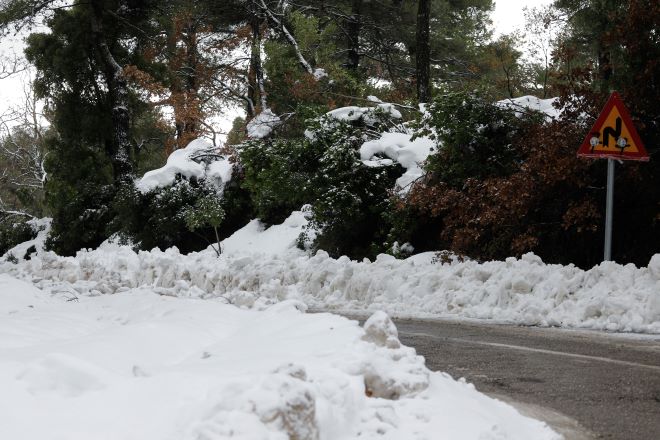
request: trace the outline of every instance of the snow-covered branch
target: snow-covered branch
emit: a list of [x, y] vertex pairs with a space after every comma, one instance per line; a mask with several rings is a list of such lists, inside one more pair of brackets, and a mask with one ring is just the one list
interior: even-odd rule
[[[266, 16], [280, 31], [290, 44], [296, 53], [298, 60], [301, 65], [310, 75], [314, 75], [315, 72], [311, 65], [305, 58], [300, 49], [298, 43], [286, 26], [282, 20], [277, 17], [277, 14], [272, 11], [267, 5], [264, 0], [255, 0], [258, 6]], [[279, 6], [283, 8], [283, 2], [279, 2]]]

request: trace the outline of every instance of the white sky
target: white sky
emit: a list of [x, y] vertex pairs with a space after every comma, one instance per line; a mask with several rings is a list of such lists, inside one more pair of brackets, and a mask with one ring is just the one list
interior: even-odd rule
[[[495, 0], [495, 9], [492, 15], [492, 19], [495, 32], [495, 36], [505, 33], [511, 32], [518, 28], [522, 27], [524, 23], [523, 7], [532, 7], [546, 5], [552, 2], [552, 0]], [[8, 108], [17, 104], [23, 96], [23, 86], [21, 82], [25, 80], [25, 76], [18, 76], [6, 79], [0, 80], [0, 116]], [[0, 55], [11, 53], [22, 53], [22, 45], [20, 41], [14, 38], [4, 38], [0, 43]], [[231, 126], [231, 120], [236, 115], [232, 115], [220, 124], [222, 131], [227, 131]]]
[[543, 6], [552, 3], [552, 0], [494, 0], [495, 5], [495, 9], [491, 17], [494, 25], [496, 36], [505, 33], [509, 33], [517, 28], [521, 28], [524, 24], [523, 7], [529, 8]]

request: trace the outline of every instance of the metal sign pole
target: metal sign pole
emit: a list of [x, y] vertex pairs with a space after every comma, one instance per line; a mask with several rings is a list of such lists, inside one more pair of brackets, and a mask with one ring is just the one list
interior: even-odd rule
[[613, 222], [613, 208], [614, 186], [614, 180], [615, 162], [613, 158], [608, 158], [607, 182], [606, 205], [605, 233], [604, 256], [604, 261], [611, 261], [612, 238]]

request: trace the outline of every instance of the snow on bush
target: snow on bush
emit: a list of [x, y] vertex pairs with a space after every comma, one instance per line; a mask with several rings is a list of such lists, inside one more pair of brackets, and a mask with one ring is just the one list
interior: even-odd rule
[[557, 101], [557, 98], [542, 99], [532, 96], [523, 96], [517, 98], [507, 99], [496, 102], [499, 106], [513, 110], [520, 114], [519, 112], [531, 110], [543, 113], [548, 117], [552, 119], [558, 119], [562, 111], [554, 107]]
[[171, 153], [163, 167], [148, 172], [134, 183], [140, 192], [144, 194], [155, 189], [170, 186], [175, 182], [176, 176], [180, 175], [188, 179], [193, 178], [206, 180], [221, 190], [226, 183], [230, 181], [232, 176], [232, 165], [227, 158], [217, 153], [215, 147], [207, 140], [201, 138], [191, 142], [183, 149], [178, 149]]
[[[257, 440], [422, 439], [437, 438], [497, 440], [548, 440], [561, 438], [543, 423], [521, 416], [514, 408], [477, 392], [473, 386], [442, 373], [429, 371], [414, 349], [400, 345], [391, 321], [381, 312], [370, 319], [364, 331], [356, 322], [331, 314], [302, 314], [296, 301], [286, 301], [262, 311], [244, 310], [213, 299], [205, 301], [155, 295], [152, 289], [140, 288], [113, 295], [91, 297], [56, 290], [44, 291], [5, 275], [0, 275], [0, 386], [0, 438], [30, 440], [146, 439], [211, 440], [230, 439]], [[378, 335], [386, 334], [388, 343], [380, 344]]]
[[381, 102], [376, 104], [374, 107], [368, 107], [348, 106], [335, 109], [326, 114], [330, 117], [342, 121], [356, 121], [362, 118], [368, 126], [377, 121], [374, 117], [375, 112], [380, 112], [394, 119], [401, 119], [402, 115], [396, 108], [394, 104]]
[[423, 176], [424, 172], [421, 166], [426, 159], [432, 152], [436, 143], [428, 137], [419, 137], [413, 140], [411, 134], [405, 133], [390, 133], [382, 133], [379, 138], [365, 142], [360, 149], [360, 156], [363, 163], [367, 166], [386, 166], [390, 165], [394, 162], [399, 163], [407, 171], [395, 181], [397, 186], [404, 193], [408, 191], [413, 182]]
[[[418, 136], [413, 139], [413, 132], [382, 132], [379, 138], [367, 141], [360, 147], [360, 156], [363, 163], [367, 166], [376, 167], [387, 166], [398, 163], [407, 171], [397, 180], [396, 184], [401, 194], [406, 194], [414, 182], [424, 175], [423, 163], [437, 148], [436, 142], [428, 136]], [[496, 105], [519, 112], [529, 110], [538, 111], [545, 114], [551, 118], [558, 118], [561, 112], [553, 107], [556, 98], [542, 100], [532, 96], [523, 97], [499, 101]], [[370, 107], [344, 107], [332, 111], [327, 114], [335, 119], [351, 121], [368, 116], [375, 109]], [[392, 117], [396, 119], [401, 118], [401, 113], [396, 110], [392, 104], [384, 103], [374, 96], [369, 96], [368, 100], [377, 104], [376, 108], [384, 109]]]
[[247, 125], [247, 133], [249, 138], [256, 139], [262, 139], [268, 137], [276, 127], [282, 124], [282, 120], [278, 116], [273, 113], [271, 109], [266, 108], [249, 122]]
[[3, 260], [8, 257], [12, 258], [22, 259], [29, 255], [30, 252], [39, 253], [43, 252], [46, 239], [51, 229], [52, 218], [46, 218], [36, 219], [27, 220], [26, 224], [30, 226], [36, 233], [36, 237], [30, 240], [18, 244], [6, 251], [3, 257]]
[[[55, 286], [84, 294], [115, 293], [145, 285], [164, 295], [210, 298], [221, 297], [239, 306], [263, 308], [284, 299], [298, 299], [315, 308], [349, 312], [382, 310], [396, 316], [447, 317], [490, 319], [528, 325], [569, 327], [631, 332], [660, 333], [660, 255], [654, 255], [647, 268], [606, 262], [585, 271], [572, 265], [546, 264], [531, 252], [519, 259], [509, 258], [504, 261], [435, 263], [432, 253], [419, 254], [403, 260], [382, 254], [374, 261], [353, 261], [346, 257], [334, 259], [322, 250], [310, 257], [295, 247], [295, 239], [306, 223], [303, 214], [298, 212], [282, 224], [266, 229], [257, 223], [252, 223], [225, 241], [225, 254], [219, 260], [211, 251], [182, 255], [175, 249], [134, 252], [130, 248], [107, 244], [96, 250], [82, 251], [75, 257], [62, 257], [46, 252], [18, 264], [0, 263], [0, 273], [6, 272], [45, 288]], [[253, 243], [242, 250], [241, 242]]]

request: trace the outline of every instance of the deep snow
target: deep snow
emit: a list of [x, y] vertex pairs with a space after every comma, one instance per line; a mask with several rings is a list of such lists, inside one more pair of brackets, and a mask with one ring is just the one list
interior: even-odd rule
[[235, 439], [254, 440], [406, 439], [547, 440], [561, 438], [542, 423], [522, 416], [514, 408], [477, 392], [471, 385], [425, 368], [423, 358], [399, 343], [395, 327], [385, 313], [375, 313], [361, 329], [356, 322], [332, 314], [304, 314], [300, 303], [288, 300], [261, 311], [241, 309], [218, 299], [204, 300], [159, 296], [151, 288], [137, 288], [113, 295], [90, 297], [71, 290], [42, 290], [0, 273], [0, 439], [43, 440], [131, 440], [206, 440]]
[[505, 261], [436, 263], [433, 253], [418, 254], [402, 261], [388, 255], [381, 255], [374, 261], [353, 261], [346, 257], [334, 259], [321, 250], [312, 257], [295, 248], [296, 239], [307, 223], [304, 213], [295, 211], [283, 224], [266, 228], [256, 219], [223, 242], [223, 255], [218, 259], [211, 250], [182, 256], [176, 249], [134, 252], [130, 248], [107, 243], [96, 250], [82, 251], [75, 257], [62, 257], [47, 252], [16, 264], [0, 262], [0, 271], [34, 283], [39, 287], [63, 286], [84, 294], [114, 293], [142, 286], [152, 287], [161, 294], [206, 298], [223, 297], [238, 305], [261, 308], [285, 299], [297, 299], [316, 309], [358, 312], [386, 311], [394, 316], [475, 318], [533, 325], [644, 333], [660, 333], [660, 254], [656, 254], [645, 268], [606, 262], [585, 271], [572, 265], [545, 264], [536, 254], [526, 254], [521, 259], [509, 258]]

